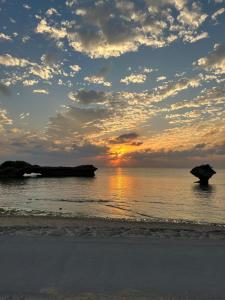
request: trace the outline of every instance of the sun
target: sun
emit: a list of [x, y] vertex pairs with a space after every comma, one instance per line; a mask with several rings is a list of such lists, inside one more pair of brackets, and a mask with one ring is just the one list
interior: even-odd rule
[[117, 157], [120, 158], [123, 156], [123, 153], [117, 153]]
[[110, 152], [109, 161], [110, 165], [115, 166], [119, 166], [123, 164], [127, 164], [128, 163], [128, 159], [126, 155], [127, 154], [131, 151], [129, 145], [114, 145], [110, 148]]

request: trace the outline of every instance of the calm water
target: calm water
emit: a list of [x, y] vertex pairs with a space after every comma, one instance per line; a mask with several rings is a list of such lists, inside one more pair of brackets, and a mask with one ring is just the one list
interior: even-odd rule
[[44, 213], [48, 212], [52, 213], [117, 218], [133, 218], [140, 219], [144, 218], [167, 219], [178, 219], [205, 222], [225, 223], [225, 170], [218, 170], [216, 175], [211, 179], [211, 184], [208, 188], [202, 189], [198, 185], [193, 183], [195, 179], [187, 169], [99, 169], [94, 179], [82, 178], [33, 178], [18, 180], [4, 181], [0, 181], [0, 207], [7, 209], [16, 209], [22, 212], [35, 213]]

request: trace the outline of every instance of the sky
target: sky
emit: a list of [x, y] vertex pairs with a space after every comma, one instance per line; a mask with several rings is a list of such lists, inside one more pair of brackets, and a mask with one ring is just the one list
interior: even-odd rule
[[38, 0], [0, 0], [0, 161], [9, 160], [25, 160], [31, 163], [50, 165], [68, 165], [93, 164], [99, 167], [191, 167], [205, 162], [217, 167], [225, 167], [225, 0], [194, 1], [190, 0]]

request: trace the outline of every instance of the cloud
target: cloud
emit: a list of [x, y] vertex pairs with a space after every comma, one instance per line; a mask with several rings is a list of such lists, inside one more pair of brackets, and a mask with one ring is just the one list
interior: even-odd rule
[[219, 9], [214, 13], [213, 14], [211, 17], [213, 21], [214, 19], [214, 21], [217, 20], [217, 17], [225, 12], [225, 8], [221, 8]]
[[[98, 131], [96, 134], [96, 138], [98, 138], [108, 134], [114, 134], [121, 131], [122, 127], [125, 131], [132, 132], [136, 128], [143, 125], [155, 115], [162, 113], [163, 109], [156, 106], [168, 98], [175, 96], [180, 92], [190, 88], [193, 88], [200, 85], [200, 78], [190, 77], [192, 78], [185, 78], [181, 79], [177, 82], [168, 82], [157, 88], [152, 90], [140, 92], [126, 92], [122, 91], [118, 92], [106, 92], [94, 90], [88, 90], [84, 89], [68, 93], [69, 98], [73, 101], [75, 106], [74, 110], [85, 107], [87, 110], [81, 112], [89, 114], [89, 109], [95, 109], [97, 111], [102, 109], [104, 112], [99, 115], [100, 118], [97, 124], [90, 124], [96, 128], [98, 124]], [[83, 123], [82, 128], [87, 124]], [[90, 128], [89, 124], [86, 125]], [[80, 131], [76, 127], [76, 130]]]
[[175, 96], [176, 95], [181, 91], [185, 90], [191, 87], [191, 88], [195, 88], [199, 86], [201, 81], [202, 80], [198, 77], [192, 77], [188, 78], [182, 78], [181, 80], [174, 82], [168, 82], [156, 88], [154, 93], [149, 93], [147, 94], [152, 94], [152, 99], [153, 97], [154, 101], [161, 101], [169, 97]]
[[5, 96], [9, 96], [10, 95], [10, 91], [9, 87], [2, 83], [0, 83], [0, 94], [3, 94]]
[[23, 6], [25, 9], [30, 10], [31, 8], [32, 7], [27, 4], [25, 3], [24, 2]]
[[84, 157], [85, 159], [88, 157], [93, 157], [93, 159], [95, 159], [99, 156], [104, 156], [106, 155], [108, 151], [108, 147], [106, 146], [98, 145], [87, 143], [81, 146], [74, 146], [73, 148], [74, 154], [78, 155], [80, 157]]
[[69, 148], [73, 144], [80, 145], [87, 141], [91, 143], [95, 143], [96, 139], [92, 138], [92, 135], [95, 135], [96, 133], [100, 133], [100, 129], [102, 128], [102, 122], [109, 117], [109, 111], [105, 109], [86, 108], [70, 107], [65, 111], [60, 112], [55, 116], [50, 118], [48, 126], [48, 135], [50, 139], [56, 140], [61, 143], [64, 147], [68, 146]]
[[110, 140], [109, 143], [112, 144], [122, 144], [126, 143], [127, 144], [134, 143], [139, 136], [137, 133], [133, 132], [129, 133], [123, 134], [115, 138]]
[[121, 0], [103, 1], [66, 1], [69, 10], [73, 12], [75, 16], [75, 20], [70, 19], [58, 24], [52, 20], [41, 19], [36, 28], [36, 32], [47, 36], [59, 42], [66, 38], [73, 50], [86, 54], [92, 58], [102, 58], [117, 57], [125, 53], [137, 51], [141, 46], [145, 46], [154, 48], [165, 47], [179, 38], [182, 39], [186, 36], [186, 42], [193, 42], [205, 38], [207, 33], [199, 33], [199, 29], [206, 19], [208, 14], [203, 13], [200, 5], [194, 3], [190, 6], [187, 1], [177, 0], [168, 0], [162, 1], [148, 0], [142, 1], [142, 5], [138, 5], [136, 1], [131, 0], [127, 2]]
[[27, 79], [23, 81], [23, 85], [26, 86], [32, 86], [39, 83], [38, 82], [37, 80], [27, 80]]
[[178, 126], [181, 126], [185, 124], [193, 124], [205, 121], [206, 122], [215, 122], [216, 125], [217, 120], [223, 120], [224, 118], [225, 87], [221, 86], [216, 86], [218, 87], [213, 87], [203, 90], [200, 95], [193, 99], [180, 101], [177, 102], [165, 107], [164, 110], [166, 113], [165, 119], [166, 118], [170, 124]]
[[189, 100], [185, 100], [177, 102], [173, 104], [171, 104], [170, 108], [172, 111], [177, 110], [195, 108], [201, 108], [201, 110], [204, 106], [206, 110], [209, 111], [210, 106], [214, 108], [218, 105], [220, 105], [224, 103], [225, 99], [225, 88], [221, 86], [217, 87], [211, 88], [203, 90], [205, 91], [200, 95], [195, 98], [197, 99]]
[[32, 91], [34, 92], [32, 93], [37, 94], [49, 94], [49, 91], [45, 89], [36, 89]]
[[194, 29], [199, 27], [206, 19], [208, 15], [201, 12], [200, 7], [196, 6], [196, 3], [191, 11], [186, 7], [183, 8], [180, 12], [178, 18], [177, 18], [180, 23], [184, 25], [187, 25]]
[[220, 143], [213, 146], [210, 150], [210, 152], [214, 154], [225, 155], [225, 140]]
[[196, 36], [191, 34], [192, 35], [185, 34], [187, 35], [185, 35], [183, 40], [190, 43], [194, 43], [198, 41], [209, 37], [208, 33], [207, 32], [203, 32], [197, 35]]
[[182, 126], [178, 128], [172, 128], [160, 134], [156, 134], [150, 137], [146, 142], [146, 146], [137, 151], [131, 151], [124, 155], [124, 166], [128, 160], [130, 166], [155, 167], [190, 167], [194, 164], [203, 164], [209, 162], [213, 162], [219, 167], [224, 166], [225, 151], [224, 144], [224, 137], [225, 129], [223, 125], [224, 120], [219, 120], [215, 121], [209, 120], [201, 121], [195, 124], [186, 124], [182, 123]]
[[0, 55], [0, 65], [14, 67], [23, 67], [23, 68], [34, 64], [32, 63], [26, 59], [14, 57], [9, 54], [4, 54], [6, 55]]
[[84, 81], [86, 81], [90, 83], [97, 84], [109, 87], [112, 85], [111, 82], [106, 81], [104, 77], [105, 76], [93, 75], [91, 76], [86, 76], [84, 79]]
[[12, 39], [10, 36], [0, 32], [0, 40], [7, 41], [11, 41]]
[[145, 1], [149, 6], [150, 9], [151, 7], [151, 6], [155, 9], [159, 9], [165, 6], [167, 7], [170, 6], [175, 6], [178, 11], [182, 10], [185, 6], [187, 4], [187, 0], [145, 0]]
[[125, 162], [129, 160], [129, 165], [133, 166], [150, 167], [169, 167], [173, 168], [180, 167], [189, 167], [189, 168], [193, 167], [193, 164], [203, 164], [211, 160], [210, 153], [206, 153], [208, 152], [203, 150], [205, 149], [193, 147], [185, 150], [166, 150], [156, 151], [153, 149], [146, 149], [128, 153], [123, 157]]
[[157, 77], [156, 82], [157, 80], [157, 82], [166, 80], [168, 78], [165, 76], [161, 76]]
[[5, 109], [1, 109], [0, 107], [0, 131], [2, 127], [2, 126], [7, 125], [12, 125], [13, 123], [12, 119], [9, 117], [7, 111]]
[[[2, 133], [0, 143], [0, 154], [2, 158], [6, 160], [11, 158], [30, 161], [31, 162], [48, 165], [71, 165], [71, 161], [73, 165], [84, 164], [97, 164], [105, 160], [108, 151], [108, 147], [104, 145], [92, 143], [88, 141], [83, 137], [70, 132], [72, 134], [67, 137], [63, 131], [57, 131], [57, 126], [59, 119], [57, 116], [51, 120], [51, 126], [48, 132], [38, 132], [12, 127], [12, 120], [7, 115], [6, 110], [0, 109], [0, 132]], [[29, 117], [29, 113], [21, 113], [19, 118], [22, 119]], [[62, 129], [67, 129], [67, 133], [69, 133], [68, 129], [65, 127]], [[68, 120], [69, 116], [63, 120]]]
[[59, 28], [59, 29], [54, 27], [54, 26], [49, 25], [45, 19], [42, 19], [39, 23], [36, 28], [36, 32], [40, 34], [46, 34], [50, 36], [52, 38], [56, 40], [64, 39], [66, 37], [67, 33], [65, 28]]
[[53, 76], [53, 69], [51, 67], [47, 66], [40, 65], [36, 65], [32, 67], [31, 67], [29, 71], [29, 73], [39, 77], [42, 79], [47, 80], [52, 78]]
[[202, 68], [207, 71], [211, 71], [215, 73], [216, 74], [224, 74], [225, 72], [225, 45], [219, 44], [215, 44], [214, 47], [213, 51], [206, 57], [203, 57], [197, 60], [198, 61], [194, 64]]
[[46, 15], [49, 16], [51, 16], [55, 14], [55, 15], [59, 15], [58, 11], [54, 8], [50, 8], [46, 11]]
[[82, 68], [78, 65], [71, 65], [70, 67], [72, 70], [73, 71], [76, 73], [80, 71], [81, 69]]
[[57, 60], [55, 54], [51, 53], [46, 53], [42, 55], [41, 58], [42, 63], [46, 65], [53, 65], [55, 64]]
[[26, 35], [21, 38], [21, 39], [23, 43], [25, 43], [30, 40], [30, 36]]
[[120, 82], [123, 83], [125, 83], [127, 85], [131, 84], [129, 83], [141, 84], [145, 82], [147, 77], [145, 74], [132, 74], [134, 73], [130, 74], [130, 75], [123, 78], [121, 78]]
[[41, 63], [38, 63], [30, 61], [24, 58], [22, 58], [14, 57], [9, 54], [3, 54], [5, 55], [0, 55], [0, 65], [2, 65], [6, 67], [24, 68], [25, 70], [24, 74], [20, 75], [20, 76], [15, 73], [12, 73], [8, 80], [9, 84], [9, 85], [14, 84], [18, 81], [21, 81], [24, 77], [28, 77], [28, 74], [32, 74], [42, 79], [47, 80], [53, 77], [53, 74], [59, 74], [60, 72], [59, 67], [60, 66], [53, 63], [53, 59], [52, 57], [51, 59], [49, 55], [43, 55], [41, 58]]
[[30, 113], [26, 113], [24, 112], [19, 115], [19, 119], [23, 120], [24, 119], [30, 116]]
[[77, 102], [81, 104], [88, 105], [94, 103], [101, 103], [105, 102], [105, 92], [93, 90], [88, 90], [82, 89], [76, 92], [70, 92], [68, 95], [69, 99], [73, 101]]

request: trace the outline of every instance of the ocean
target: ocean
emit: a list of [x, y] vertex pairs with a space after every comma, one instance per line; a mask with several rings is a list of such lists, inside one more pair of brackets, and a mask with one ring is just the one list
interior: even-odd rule
[[101, 168], [97, 170], [95, 178], [26, 178], [19, 180], [6, 180], [0, 181], [0, 212], [23, 215], [55, 215], [96, 217], [144, 220], [167, 221], [190, 221], [199, 223], [216, 223], [225, 224], [225, 170], [217, 170], [217, 174], [210, 180], [210, 186], [202, 188], [194, 182], [198, 179], [191, 175], [188, 169], [125, 168]]

